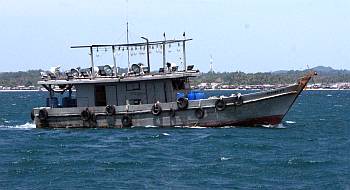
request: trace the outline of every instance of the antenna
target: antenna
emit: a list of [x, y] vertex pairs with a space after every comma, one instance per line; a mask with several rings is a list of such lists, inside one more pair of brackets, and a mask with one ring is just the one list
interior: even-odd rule
[[[129, 72], [130, 64], [130, 49], [131, 48], [127, 47], [128, 55], [128, 70]], [[127, 22], [127, 37], [126, 35], [127, 39], [127, 44], [129, 44], [129, 33], [128, 20]]]
[[[129, 31], [128, 16], [128, 5], [129, 1], [127, 0], [126, 1], [126, 34], [127, 32], [126, 37], [127, 44], [129, 44]], [[128, 73], [130, 70], [130, 49], [131, 48], [127, 47], [128, 55]]]

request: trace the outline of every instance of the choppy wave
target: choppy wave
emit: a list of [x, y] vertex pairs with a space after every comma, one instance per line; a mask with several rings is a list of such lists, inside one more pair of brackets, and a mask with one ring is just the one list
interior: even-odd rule
[[0, 125], [0, 129], [32, 129], [36, 127], [34, 123], [28, 123], [27, 121], [27, 123], [20, 125], [13, 125], [15, 126], [8, 125], [10, 126], [4, 125]]
[[230, 160], [232, 158], [226, 157], [221, 157], [220, 160], [223, 161]]
[[208, 127], [194, 126], [174, 126], [174, 128], [185, 128], [198, 129], [203, 129]]
[[278, 124], [274, 125], [268, 124], [270, 125], [262, 125], [262, 127], [267, 128], [272, 128], [283, 129], [288, 128], [282, 124]]
[[293, 121], [285, 121], [285, 123], [290, 124], [295, 124], [297, 122]]

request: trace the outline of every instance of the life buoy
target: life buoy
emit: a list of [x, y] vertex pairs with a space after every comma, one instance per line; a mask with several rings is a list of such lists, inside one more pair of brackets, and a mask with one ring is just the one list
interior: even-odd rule
[[204, 109], [200, 108], [197, 108], [195, 111], [195, 115], [198, 119], [202, 119], [204, 116]]
[[45, 109], [40, 109], [38, 115], [39, 120], [44, 121], [48, 118], [48, 113], [46, 109], [44, 108]]
[[177, 100], [178, 109], [179, 108], [181, 110], [186, 109], [188, 106], [188, 99], [181, 97]]
[[170, 117], [175, 117], [175, 109], [171, 108], [170, 107], [169, 114]]
[[91, 117], [91, 113], [88, 109], [87, 107], [86, 109], [81, 112], [81, 117], [83, 121], [88, 121], [90, 118]]
[[162, 110], [162, 109], [159, 103], [155, 103], [152, 107], [151, 112], [152, 110], [152, 114], [157, 116], [161, 114]]
[[218, 99], [215, 103], [215, 108], [219, 111], [220, 111], [224, 110], [226, 106], [226, 102], [222, 99]]
[[34, 110], [32, 110], [30, 116], [33, 121], [35, 118]]
[[105, 110], [108, 116], [109, 115], [114, 115], [115, 113], [115, 107], [112, 105], [107, 105], [105, 109]]
[[131, 127], [132, 125], [132, 120], [128, 115], [124, 115], [121, 120], [123, 128], [124, 127]]

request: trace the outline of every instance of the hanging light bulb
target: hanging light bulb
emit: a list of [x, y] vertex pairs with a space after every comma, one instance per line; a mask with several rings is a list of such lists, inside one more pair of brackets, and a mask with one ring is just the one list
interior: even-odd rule
[[96, 52], [96, 57], [99, 57], [99, 49], [97, 47]]

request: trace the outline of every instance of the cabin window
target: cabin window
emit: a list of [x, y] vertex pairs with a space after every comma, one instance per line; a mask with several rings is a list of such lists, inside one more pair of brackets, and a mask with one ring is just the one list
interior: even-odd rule
[[178, 90], [183, 90], [185, 89], [185, 85], [186, 79], [173, 79], [172, 81], [173, 89]]
[[103, 85], [96, 85], [95, 88], [95, 106], [106, 106], [106, 95], [105, 86]]
[[127, 91], [141, 90], [140, 89], [140, 83], [138, 82], [134, 82], [132, 83], [128, 83], [127, 86]]

